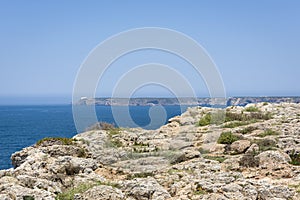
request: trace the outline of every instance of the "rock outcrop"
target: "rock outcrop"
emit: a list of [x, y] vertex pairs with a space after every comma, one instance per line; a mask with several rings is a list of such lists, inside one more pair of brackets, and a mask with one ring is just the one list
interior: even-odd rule
[[269, 103], [249, 104], [245, 107], [232, 106], [222, 110], [214, 108], [196, 107], [190, 108], [184, 113], [169, 120], [169, 123], [156, 130], [145, 130], [137, 128], [110, 128], [106, 130], [91, 130], [77, 135], [70, 139], [45, 139], [32, 146], [15, 153], [11, 157], [14, 169], [0, 170], [0, 200], [60, 199], [91, 200], [99, 199], [104, 200], [142, 200], [151, 199], [155, 200], [202, 199], [212, 200], [219, 199], [271, 200], [300, 199], [300, 105], [292, 103], [273, 104]]

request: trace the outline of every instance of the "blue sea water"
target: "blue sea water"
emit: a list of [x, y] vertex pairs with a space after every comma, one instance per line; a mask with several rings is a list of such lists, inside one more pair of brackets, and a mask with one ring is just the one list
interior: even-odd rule
[[[10, 158], [11, 154], [22, 149], [23, 148], [34, 144], [39, 140], [46, 137], [72, 137], [77, 133], [73, 119], [72, 109], [71, 105], [28, 105], [24, 106], [0, 106], [0, 169], [12, 168]], [[131, 106], [129, 110], [132, 118], [136, 124], [142, 127], [150, 123], [150, 118], [148, 114], [151, 107], [147, 106]], [[111, 123], [115, 123], [110, 106], [96, 106], [96, 110], [98, 121], [103, 121]], [[182, 109], [178, 106], [164, 106], [166, 113], [168, 119], [174, 116], [181, 114]], [[159, 128], [154, 126], [150, 127], [152, 129]], [[124, 109], [121, 105], [118, 109]], [[84, 131], [82, 129], [77, 132]]]

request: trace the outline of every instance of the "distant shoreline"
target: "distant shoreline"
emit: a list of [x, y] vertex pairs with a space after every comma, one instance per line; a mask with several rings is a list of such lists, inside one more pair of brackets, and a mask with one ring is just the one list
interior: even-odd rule
[[231, 105], [238, 106], [244, 106], [250, 103], [257, 103], [261, 102], [278, 103], [284, 102], [295, 103], [300, 103], [300, 96], [280, 96], [276, 97], [272, 96], [270, 97], [229, 97], [225, 99], [223, 98], [208, 98], [210, 97], [196, 98], [185, 97], [177, 98], [152, 98], [154, 97], [148, 98], [144, 97], [140, 98], [108, 98], [110, 97], [102, 98], [92, 98], [82, 97], [79, 101], [74, 104], [77, 105], [92, 105], [113, 106], [152, 106], [159, 105], [163, 106], [170, 105], [176, 105], [199, 106], [211, 106], [218, 105], [233, 106]]

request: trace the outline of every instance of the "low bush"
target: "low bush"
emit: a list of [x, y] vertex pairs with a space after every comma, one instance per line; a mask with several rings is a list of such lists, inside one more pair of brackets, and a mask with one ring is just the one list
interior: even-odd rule
[[253, 131], [258, 129], [259, 128], [252, 126], [248, 126], [250, 127], [247, 127], [241, 130], [240, 133], [245, 134], [251, 133]]
[[253, 106], [250, 106], [246, 108], [245, 107], [244, 111], [249, 112], [259, 112], [260, 111], [257, 107]]
[[218, 140], [216, 141], [220, 144], [231, 144], [239, 139], [238, 136], [237, 136], [233, 134], [231, 133], [233, 132], [225, 132], [221, 133], [221, 134]]
[[259, 135], [256, 136], [260, 137], [264, 137], [272, 135], [279, 135], [279, 133], [271, 129], [269, 129], [265, 130], [262, 134], [261, 132]]
[[90, 183], [83, 183], [77, 186], [78, 187], [73, 187], [68, 189], [64, 192], [57, 195], [55, 199], [58, 200], [74, 200], [75, 193], [76, 194], [81, 194], [92, 188], [96, 186], [103, 185], [105, 185], [113, 187], [120, 188], [120, 185], [116, 184], [117, 183], [108, 182], [104, 182], [96, 181], [98, 182]]
[[256, 143], [259, 147], [260, 152], [265, 151], [271, 150], [275, 150], [276, 148], [276, 142], [274, 140], [268, 139], [260, 139], [258, 140], [253, 140], [252, 143]]
[[300, 154], [299, 153], [295, 153], [295, 150], [293, 150], [289, 156], [290, 156], [291, 160], [290, 164], [295, 165], [300, 165]]
[[40, 140], [35, 144], [39, 146], [44, 145], [51, 145], [55, 144], [62, 145], [70, 145], [74, 144], [74, 143], [76, 140], [72, 138], [68, 138], [56, 137], [46, 137], [48, 138], [44, 138]]
[[198, 124], [200, 126], [205, 126], [210, 124], [211, 122], [211, 113], [206, 113], [208, 114], [204, 115], [205, 116], [201, 118]]
[[234, 122], [230, 122], [224, 125], [223, 128], [235, 128], [236, 127], [248, 125], [250, 122], [244, 121], [236, 121]]

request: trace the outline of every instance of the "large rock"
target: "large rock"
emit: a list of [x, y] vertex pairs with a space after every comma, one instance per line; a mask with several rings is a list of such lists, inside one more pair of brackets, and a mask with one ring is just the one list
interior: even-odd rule
[[154, 178], [150, 177], [146, 178], [138, 178], [124, 182], [124, 190], [126, 194], [130, 197], [132, 197], [138, 200], [165, 200], [171, 197], [169, 193], [160, 185], [158, 183]]
[[250, 147], [251, 143], [249, 140], [239, 140], [234, 142], [233, 142], [230, 147], [231, 148], [231, 152], [232, 151], [235, 153], [243, 153]]
[[101, 186], [96, 186], [92, 188], [80, 195], [77, 195], [75, 199], [76, 200], [94, 200], [98, 199], [105, 200], [123, 200], [125, 195], [124, 195], [120, 189], [114, 188], [112, 186], [100, 185]]

